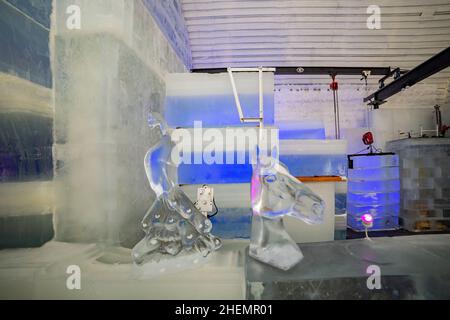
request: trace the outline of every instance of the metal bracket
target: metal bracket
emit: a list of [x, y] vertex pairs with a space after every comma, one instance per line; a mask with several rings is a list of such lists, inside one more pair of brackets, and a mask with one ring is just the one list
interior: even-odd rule
[[[276, 68], [266, 68], [260, 67], [258, 68], [228, 68], [227, 71], [229, 75], [230, 79], [237, 109], [239, 114], [240, 120], [243, 123], [259, 123], [261, 129], [263, 125], [264, 114], [263, 97], [263, 72], [275, 72]], [[259, 72], [259, 118], [249, 117], [244, 117], [241, 104], [239, 98], [237, 91], [236, 84], [234, 79], [233, 72]]]
[[[403, 70], [395, 69], [383, 78], [380, 81], [380, 89], [364, 99], [364, 102], [375, 100], [376, 101], [384, 101], [401, 91], [410, 87], [417, 83], [450, 66], [450, 47], [447, 48], [416, 67], [405, 74]], [[390, 76], [394, 76], [394, 80], [388, 84], [384, 85], [384, 80]]]
[[205, 185], [197, 189], [197, 200], [195, 203], [196, 208], [204, 215], [207, 216], [208, 213], [213, 211], [214, 197], [214, 189], [206, 185]]

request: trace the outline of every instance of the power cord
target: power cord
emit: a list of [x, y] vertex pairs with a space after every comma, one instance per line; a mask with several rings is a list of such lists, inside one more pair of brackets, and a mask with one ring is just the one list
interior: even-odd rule
[[[213, 214], [209, 215], [207, 215], [208, 219], [209, 219], [217, 215], [219, 210], [216, 204], [215, 199], [213, 196], [213, 203], [215, 208], [215, 212]], [[198, 202], [197, 200], [194, 204], [195, 207], [197, 207]], [[204, 186], [206, 186], [205, 184]]]
[[207, 215], [207, 216], [209, 219], [217, 215], [219, 210], [218, 209], [218, 208], [215, 202], [215, 198], [213, 198], [213, 203], [216, 210], [214, 211], [216, 212], [210, 215]]

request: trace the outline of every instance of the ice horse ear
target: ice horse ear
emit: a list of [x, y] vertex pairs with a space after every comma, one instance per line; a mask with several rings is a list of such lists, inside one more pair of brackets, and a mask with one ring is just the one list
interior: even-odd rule
[[272, 148], [270, 156], [270, 164], [271, 168], [276, 168], [276, 167], [279, 162], [279, 153], [278, 146], [276, 145]]
[[250, 156], [251, 156], [251, 162], [253, 170], [257, 170], [256, 169], [260, 164], [260, 149], [258, 145], [256, 144], [253, 149]]
[[165, 134], [167, 130], [168, 126], [166, 122], [160, 113], [154, 112], [152, 112], [148, 114], [147, 120], [148, 126], [152, 129], [159, 127], [162, 132], [162, 134]]
[[278, 167], [279, 161], [278, 152], [278, 148], [279, 147], [275, 146], [270, 150], [270, 154], [268, 148], [261, 148], [263, 149], [258, 148], [259, 151], [257, 160], [262, 174], [274, 174]]

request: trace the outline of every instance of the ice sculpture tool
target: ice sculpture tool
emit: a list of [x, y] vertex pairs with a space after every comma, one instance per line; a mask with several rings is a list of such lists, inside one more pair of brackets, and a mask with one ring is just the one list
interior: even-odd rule
[[175, 256], [184, 251], [199, 251], [205, 256], [221, 247], [222, 243], [220, 239], [211, 234], [212, 225], [209, 219], [202, 214], [198, 210], [179, 187], [177, 180], [177, 164], [172, 161], [172, 151], [175, 146], [167, 132], [167, 126], [161, 116], [153, 113], [149, 118], [149, 126], [160, 130], [162, 136], [159, 142], [147, 152], [144, 162], [145, 170], [151, 187], [156, 195], [156, 199], [142, 220], [142, 226], [146, 236], [132, 249], [132, 260], [137, 264], [141, 264], [154, 254], [166, 254]]
[[[283, 222], [283, 216], [290, 216], [304, 221], [309, 224], [323, 223], [324, 208], [325, 204], [322, 199], [288, 172], [288, 168], [278, 161], [278, 151], [275, 147], [269, 157], [266, 150], [262, 150], [258, 147], [254, 155], [256, 159], [252, 175], [251, 184], [252, 222], [251, 241], [249, 251], [249, 255], [255, 259], [283, 270], [289, 270], [303, 259], [303, 255], [300, 249], [285, 230]], [[227, 68], [237, 108], [241, 122], [257, 122], [260, 130], [258, 146], [266, 146], [262, 132], [264, 121], [264, 110], [262, 93], [263, 83], [262, 72], [275, 72], [273, 68]], [[244, 116], [233, 75], [233, 72], [259, 72], [259, 118], [249, 118]]]

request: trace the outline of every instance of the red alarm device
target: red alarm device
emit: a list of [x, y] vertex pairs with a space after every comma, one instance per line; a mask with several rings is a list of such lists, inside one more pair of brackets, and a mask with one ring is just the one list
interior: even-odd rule
[[368, 132], [363, 135], [362, 140], [365, 145], [372, 145], [374, 142], [373, 134], [370, 132]]

